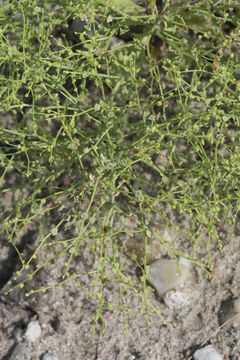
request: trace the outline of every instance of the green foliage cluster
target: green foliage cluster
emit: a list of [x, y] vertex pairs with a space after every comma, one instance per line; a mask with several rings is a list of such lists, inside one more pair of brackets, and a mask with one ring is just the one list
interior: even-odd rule
[[[115, 227], [120, 218], [130, 218], [137, 213], [137, 232], [142, 234], [146, 250], [150, 216], [157, 212], [171, 226], [180, 227], [169, 222], [166, 209], [174, 210], [189, 217], [189, 232], [184, 234], [192, 245], [192, 253], [183, 255], [199, 265], [211, 269], [211, 242], [216, 240], [221, 251], [222, 245], [218, 235], [218, 227], [235, 224], [239, 212], [240, 145], [239, 120], [240, 72], [239, 68], [240, 12], [236, 1], [190, 0], [157, 2], [146, 0], [132, 11], [116, 7], [116, 2], [95, 0], [73, 1], [14, 0], [2, 2], [0, 14], [0, 138], [1, 194], [16, 191], [16, 200], [1, 215], [1, 230], [18, 253], [21, 266], [16, 276], [26, 272], [26, 279], [32, 278], [41, 269], [61, 257], [66, 257], [66, 267], [62, 283], [75, 279], [81, 285], [81, 275], [70, 271], [71, 264], [83, 243], [97, 260], [98, 266], [91, 270], [95, 289], [90, 292], [100, 300], [95, 322], [101, 316], [102, 306], [111, 306], [103, 296], [103, 290], [108, 282], [119, 283], [119, 308], [126, 312], [122, 291], [129, 288], [136, 296], [140, 296], [147, 311], [151, 306], [148, 299], [146, 281], [147, 269], [146, 258], [141, 265], [143, 273], [141, 287], [124, 274], [120, 253], [124, 251], [118, 241], [119, 235], [130, 232], [124, 227]], [[18, 249], [17, 240], [22, 229], [30, 227], [36, 221], [41, 229], [41, 238], [28, 258]], [[29, 266], [43, 247], [46, 247], [46, 260], [29, 273]], [[204, 233], [209, 256], [207, 260], [198, 257], [198, 248]], [[72, 228], [77, 229], [75, 235], [57, 242], [53, 239], [61, 232]], [[149, 181], [145, 175], [146, 168], [154, 172], [156, 181]], [[11, 123], [4, 124], [2, 120], [7, 113], [11, 118]], [[83, 27], [80, 32], [73, 32], [78, 21]], [[172, 251], [176, 254], [181, 253], [176, 242]], [[106, 264], [111, 266], [112, 272], [106, 271]], [[20, 180], [12, 183], [11, 178]], [[24, 280], [17, 286], [24, 286]], [[137, 165], [145, 169], [141, 172]]]

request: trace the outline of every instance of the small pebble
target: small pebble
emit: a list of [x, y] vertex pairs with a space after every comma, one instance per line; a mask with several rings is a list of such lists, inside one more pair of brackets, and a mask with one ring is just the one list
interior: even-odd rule
[[168, 291], [164, 298], [164, 303], [171, 309], [177, 309], [179, 310], [189, 305], [189, 301], [187, 300], [186, 296], [187, 295], [182, 292], [175, 290]]
[[47, 352], [49, 353], [44, 354], [42, 358], [42, 360], [57, 360], [57, 359], [53, 353]]
[[191, 269], [191, 262], [181, 257], [178, 265], [175, 260], [161, 259], [156, 261], [149, 266], [148, 281], [153, 285], [160, 296], [164, 296], [168, 291], [173, 289], [177, 286], [181, 284], [185, 281], [189, 274]]
[[28, 325], [25, 334], [25, 339], [30, 342], [34, 342], [40, 337], [41, 333], [41, 328], [38, 321], [31, 321]]
[[223, 358], [216, 350], [212, 345], [209, 345], [205, 347], [196, 351], [193, 356], [193, 359], [196, 360], [223, 360]]
[[240, 313], [240, 298], [238, 298], [234, 300], [234, 312], [237, 313], [235, 314]]

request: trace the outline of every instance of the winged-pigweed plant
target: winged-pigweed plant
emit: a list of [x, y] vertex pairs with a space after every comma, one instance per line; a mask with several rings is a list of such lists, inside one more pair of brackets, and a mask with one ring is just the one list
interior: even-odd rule
[[[127, 254], [119, 239], [120, 235], [141, 234], [146, 254], [148, 237], [151, 231], [150, 220], [158, 213], [167, 224], [181, 231], [179, 224], [170, 222], [167, 211], [174, 210], [188, 218], [189, 230], [182, 233], [192, 246], [189, 253], [182, 252], [180, 239], [170, 245], [160, 239], [176, 255], [187, 257], [206, 270], [212, 269], [211, 254], [214, 242], [222, 252], [222, 244], [218, 234], [218, 226], [233, 225], [238, 217], [239, 205], [240, 148], [239, 143], [239, 45], [240, 39], [239, 8], [235, 1], [168, 1], [164, 2], [144, 1], [137, 6], [124, 7], [115, 2], [101, 0], [83, 1], [18, 1], [3, 1], [0, 13], [0, 85], [1, 100], [0, 105], [1, 195], [13, 194], [12, 202], [3, 208], [1, 216], [1, 231], [18, 253], [20, 267], [15, 276], [16, 287], [24, 287], [27, 280], [31, 279], [43, 268], [63, 257], [66, 263], [62, 281], [28, 291], [27, 295], [61, 285], [70, 280], [82, 287], [99, 301], [94, 324], [101, 318], [103, 307], [116, 308], [128, 313], [123, 294], [129, 291], [140, 297], [147, 314], [155, 309], [148, 297], [146, 255], [140, 264], [142, 271], [141, 282], [137, 284], [124, 271], [121, 254]], [[88, 273], [91, 280], [86, 288], [81, 282], [82, 273], [75, 272], [71, 265], [81, 248], [85, 248], [95, 259], [94, 265]], [[20, 235], [35, 224], [41, 236], [31, 246], [31, 254], [26, 255], [24, 248], [18, 246]], [[119, 285], [119, 303], [113, 306], [104, 296], [104, 288], [111, 282]], [[202, 258], [197, 251], [205, 240], [206, 257]], [[134, 230], [127, 227], [125, 220], [131, 220], [136, 214]], [[37, 263], [39, 251], [45, 252], [45, 262]], [[149, 180], [148, 174], [155, 175]]]

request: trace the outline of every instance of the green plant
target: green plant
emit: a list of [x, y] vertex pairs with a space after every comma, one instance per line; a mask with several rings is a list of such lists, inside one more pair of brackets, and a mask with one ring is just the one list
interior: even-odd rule
[[[107, 5], [104, 1], [73, 2], [59, 1], [19, 1], [4, 2], [0, 15], [1, 115], [10, 114], [11, 123], [0, 120], [1, 158], [1, 195], [14, 192], [15, 200], [2, 213], [2, 230], [19, 255], [20, 267], [16, 274], [16, 286], [24, 287], [26, 281], [32, 278], [43, 268], [65, 256], [66, 264], [62, 282], [31, 290], [28, 295], [75, 280], [80, 287], [83, 274], [75, 273], [70, 264], [81, 248], [86, 249], [97, 261], [89, 273], [92, 279], [85, 291], [100, 300], [94, 324], [102, 317], [102, 307], [115, 307], [104, 298], [104, 287], [109, 283], [117, 283], [119, 287], [119, 303], [117, 307], [128, 314], [124, 301], [124, 291], [131, 291], [142, 299], [143, 307], [147, 312], [154, 310], [160, 314], [160, 310], [153, 307], [148, 296], [146, 255], [141, 264], [133, 255], [133, 259], [142, 269], [141, 284], [136, 284], [125, 274], [120, 255], [127, 252], [119, 240], [120, 235], [141, 234], [146, 254], [148, 239], [154, 229], [150, 226], [155, 214], [159, 214], [167, 225], [181, 232], [181, 226], [169, 220], [168, 209], [177, 211], [188, 219], [189, 229], [182, 232], [191, 245], [191, 252], [185, 253], [178, 242], [168, 244], [160, 239], [170, 250], [174, 256], [183, 255], [207, 271], [212, 267], [211, 257], [212, 245], [217, 241], [220, 252], [223, 246], [218, 234], [218, 226], [235, 224], [239, 209], [239, 179], [240, 171], [239, 142], [239, 10], [234, 1], [166, 1], [160, 13], [152, 1], [145, 2], [143, 11], [134, 14]], [[37, 223], [40, 236], [29, 257], [17, 247], [21, 232]], [[71, 33], [70, 20], [82, 18], [85, 30], [78, 34]], [[46, 252], [45, 261], [30, 270], [30, 266], [41, 250]], [[206, 242], [207, 256], [199, 257], [198, 251], [202, 241]], [[131, 229], [124, 224], [126, 219], [131, 220], [135, 214], [135, 226]], [[60, 233], [71, 235], [57, 239]], [[22, 273], [24, 279], [17, 282]]]

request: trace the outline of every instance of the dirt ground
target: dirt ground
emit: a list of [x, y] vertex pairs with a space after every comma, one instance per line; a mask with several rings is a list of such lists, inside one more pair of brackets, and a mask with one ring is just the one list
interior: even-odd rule
[[[4, 294], [13, 281], [13, 277], [17, 267], [17, 256], [2, 235], [0, 239], [0, 279], [1, 283], [0, 300], [0, 359], [5, 360], [12, 359], [31, 360], [42, 359], [44, 354], [49, 352], [55, 355], [55, 359], [76, 360], [84, 359], [89, 360], [157, 360], [178, 359], [190, 360], [197, 349], [207, 344], [212, 344], [222, 355], [223, 359], [235, 360], [240, 359], [240, 325], [239, 316], [233, 311], [232, 300], [239, 298], [240, 268], [239, 236], [234, 241], [227, 231], [222, 231], [223, 253], [213, 251], [213, 261], [215, 265], [213, 272], [215, 279], [208, 279], [202, 270], [198, 266], [193, 266], [191, 275], [183, 286], [168, 292], [162, 300], [154, 293], [148, 293], [153, 305], [161, 309], [162, 315], [168, 325], [163, 325], [158, 315], [154, 313], [150, 315], [148, 324], [140, 299], [135, 297], [130, 293], [125, 296], [126, 305], [130, 310], [131, 314], [128, 319], [129, 335], [124, 328], [124, 313], [105, 309], [103, 315], [106, 325], [105, 337], [101, 332], [101, 320], [96, 327], [95, 342], [92, 342], [92, 324], [98, 305], [97, 298], [89, 298], [84, 290], [76, 286], [74, 281], [65, 284], [57, 289], [51, 289], [43, 293], [37, 293], [29, 297], [25, 297], [24, 292], [29, 289], [59, 281], [64, 267], [64, 260], [60, 258], [58, 262], [49, 266], [47, 270], [41, 270], [37, 276], [23, 289], [17, 289], [8, 295]], [[83, 248], [80, 255], [74, 261], [73, 266], [76, 272], [91, 269], [94, 264], [87, 251]], [[38, 231], [36, 227], [21, 235], [18, 246], [30, 247], [35, 244], [38, 238]], [[33, 343], [24, 337], [28, 324], [32, 321], [37, 321], [41, 328], [41, 334]], [[122, 254], [122, 260], [127, 274], [132, 276], [134, 282], [139, 282], [139, 276], [135, 265], [130, 258]], [[111, 303], [117, 303], [119, 294], [112, 284], [105, 288], [105, 296]], [[2, 196], [1, 203], [4, 208], [11, 201], [10, 194], [6, 193]], [[44, 258], [44, 253], [40, 252], [37, 261], [41, 263]], [[91, 279], [87, 276], [81, 280], [84, 285]], [[187, 223], [183, 221], [183, 226], [188, 227]], [[217, 245], [213, 245], [213, 249], [217, 250]]]

